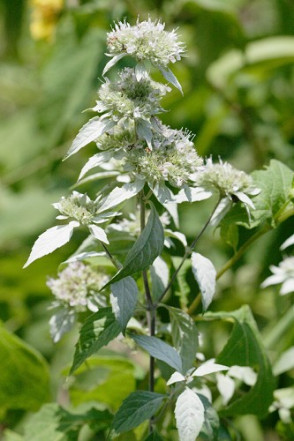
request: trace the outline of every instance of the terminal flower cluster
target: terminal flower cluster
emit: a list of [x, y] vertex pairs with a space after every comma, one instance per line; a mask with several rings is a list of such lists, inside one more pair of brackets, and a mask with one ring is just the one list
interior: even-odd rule
[[139, 61], [148, 60], [154, 65], [166, 67], [170, 63], [174, 63], [182, 58], [184, 51], [184, 45], [178, 40], [178, 36], [175, 30], [169, 32], [165, 31], [165, 24], [158, 21], [154, 22], [150, 19], [140, 22], [133, 26], [126, 22], [121, 22], [117, 23], [112, 31], [107, 34], [107, 46], [109, 55], [111, 56], [123, 54], [132, 56]]

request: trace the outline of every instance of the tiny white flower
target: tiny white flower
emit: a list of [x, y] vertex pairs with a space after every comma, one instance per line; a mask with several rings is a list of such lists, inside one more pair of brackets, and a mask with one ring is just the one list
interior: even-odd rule
[[268, 277], [261, 285], [262, 288], [265, 288], [271, 285], [281, 284], [280, 294], [283, 295], [288, 294], [294, 291], [294, 257], [288, 257], [283, 260], [278, 266], [273, 266], [275, 265], [270, 266], [270, 270], [272, 271], [273, 275]]

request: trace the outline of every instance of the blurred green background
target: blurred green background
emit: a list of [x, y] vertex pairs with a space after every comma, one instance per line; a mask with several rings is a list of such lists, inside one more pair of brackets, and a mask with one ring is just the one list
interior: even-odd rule
[[[50, 362], [53, 396], [61, 392], [58, 386], [60, 372], [71, 359], [71, 337], [54, 347], [49, 335], [47, 307], [52, 298], [45, 284], [47, 275], [55, 275], [57, 266], [79, 243], [79, 237], [75, 236], [76, 242], [22, 270], [35, 237], [53, 224], [55, 212], [51, 205], [73, 185], [92, 147], [86, 149], [66, 162], [61, 161], [77, 131], [89, 117], [81, 112], [94, 104], [106, 58], [104, 54], [106, 35], [114, 21], [126, 18], [133, 24], [137, 18], [161, 18], [169, 29], [176, 27], [187, 48], [186, 58], [172, 68], [183, 86], [184, 97], [174, 88], [162, 105], [170, 111], [163, 115], [164, 122], [175, 128], [185, 127], [196, 134], [195, 145], [200, 155], [223, 159], [248, 172], [268, 164], [271, 158], [275, 158], [294, 168], [294, 68], [294, 4], [291, 0], [101, 0], [0, 0], [0, 52], [2, 60], [0, 70], [0, 301], [0, 317], [6, 327], [43, 354]], [[293, 231], [293, 217], [279, 229], [268, 234], [252, 247], [243, 259], [219, 281], [217, 298], [212, 309], [234, 310], [244, 303], [250, 303], [262, 333], [272, 330], [290, 307], [290, 299], [278, 297], [276, 289], [259, 290], [260, 282], [269, 275], [268, 266], [281, 260], [280, 245]], [[233, 253], [232, 249], [221, 241], [218, 232], [202, 239], [199, 249], [213, 260], [218, 269]], [[203, 203], [192, 207], [183, 206], [180, 213], [182, 229], [191, 238], [200, 227], [208, 212], [207, 205]], [[270, 417], [263, 427], [254, 420], [251, 424], [255, 431], [246, 435], [246, 421], [239, 421], [243, 438], [249, 441], [279, 440], [274, 433], [275, 417]], [[18, 425], [22, 413], [14, 410], [6, 413], [2, 428]], [[280, 352], [293, 344], [293, 330], [274, 343]], [[218, 350], [223, 338], [216, 331], [211, 347]], [[282, 379], [284, 387], [292, 383], [293, 371]], [[247, 233], [244, 229], [239, 240], [245, 240]]]

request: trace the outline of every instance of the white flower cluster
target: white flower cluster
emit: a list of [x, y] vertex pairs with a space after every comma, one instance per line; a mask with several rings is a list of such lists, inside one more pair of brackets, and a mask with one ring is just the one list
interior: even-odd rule
[[98, 292], [108, 282], [109, 277], [103, 273], [100, 273], [94, 270], [90, 265], [86, 265], [81, 262], [72, 262], [62, 271], [58, 274], [58, 278], [48, 278], [47, 285], [51, 290], [56, 299], [54, 306], [62, 306], [68, 308], [73, 308], [77, 313], [88, 309], [94, 312], [98, 310], [101, 307], [106, 307], [106, 297]]
[[80, 224], [87, 225], [92, 222], [95, 216], [97, 209], [95, 202], [90, 199], [86, 194], [82, 194], [78, 192], [74, 191], [69, 197], [62, 196], [59, 202], [53, 204], [54, 208], [56, 208], [62, 214], [56, 218], [63, 220], [71, 218], [77, 220]]
[[219, 161], [219, 163], [213, 163], [211, 158], [208, 158], [206, 164], [199, 172], [196, 177], [196, 185], [212, 191], [217, 190], [221, 197], [225, 197], [232, 200], [236, 199], [243, 202], [245, 205], [254, 209], [254, 206], [251, 200], [248, 196], [252, 196], [256, 195], [261, 191], [253, 185], [252, 178], [244, 172], [234, 168], [230, 163]]
[[119, 74], [119, 79], [115, 82], [111, 82], [107, 79], [105, 83], [100, 88], [98, 94], [99, 98], [93, 110], [102, 113], [107, 112], [107, 116], [116, 122], [129, 119], [144, 119], [149, 120], [151, 116], [155, 115], [163, 111], [160, 105], [160, 100], [170, 89], [169, 87], [157, 82], [153, 81], [150, 77], [147, 72], [144, 72], [139, 81], [133, 68], [124, 68]]
[[116, 55], [124, 53], [135, 57], [138, 61], [147, 60], [157, 66], [161, 66], [165, 67], [170, 63], [174, 63], [180, 59], [184, 52], [184, 45], [179, 41], [175, 29], [170, 32], [165, 31], [165, 24], [158, 21], [153, 23], [150, 17], [147, 21], [137, 22], [136, 26], [132, 26], [126, 22], [121, 22], [117, 23], [112, 31], [107, 34], [107, 46], [109, 55]]
[[294, 257], [286, 257], [283, 261], [279, 263], [279, 266], [275, 266], [273, 265], [269, 267], [272, 272], [274, 274], [270, 276], [262, 283], [261, 287], [263, 288], [267, 287], [271, 285], [281, 284], [280, 294], [285, 295], [294, 292]]
[[181, 130], [174, 130], [162, 124], [158, 123], [158, 132], [154, 133], [152, 144], [153, 150], [151, 151], [147, 148], [134, 148], [129, 150], [125, 167], [126, 171], [132, 171], [137, 176], [146, 180], [152, 186], [161, 181], [168, 181], [173, 187], [180, 187], [185, 184], [192, 182], [199, 167], [203, 162], [197, 153], [189, 135]]

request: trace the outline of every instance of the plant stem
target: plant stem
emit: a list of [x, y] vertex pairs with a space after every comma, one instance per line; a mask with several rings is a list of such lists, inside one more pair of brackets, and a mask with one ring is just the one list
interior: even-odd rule
[[[143, 270], [142, 273], [146, 301], [147, 307], [147, 317], [149, 332], [150, 337], [155, 335], [156, 313], [156, 307], [153, 303], [151, 292], [148, 280], [147, 270]], [[155, 361], [154, 357], [150, 356], [149, 369], [149, 391], [154, 392], [155, 374]], [[140, 195], [140, 228], [142, 232], [145, 227], [145, 199], [144, 190]], [[149, 433], [153, 433], [153, 426], [154, 422], [152, 417], [149, 423]]]
[[218, 207], [220, 203], [221, 199], [219, 199], [215, 207], [214, 208], [205, 224], [201, 230], [194, 239], [189, 247], [187, 247], [184, 255], [179, 265], [173, 274], [170, 281], [165, 289], [160, 296], [158, 300], [154, 306], [158, 307], [158, 305], [162, 300], [173, 284], [186, 259], [191, 255], [197, 243], [209, 225], [212, 218]]
[[118, 270], [122, 268], [122, 266], [112, 255], [106, 246], [103, 242], [100, 242], [106, 253], [109, 259], [110, 259], [113, 264]]

